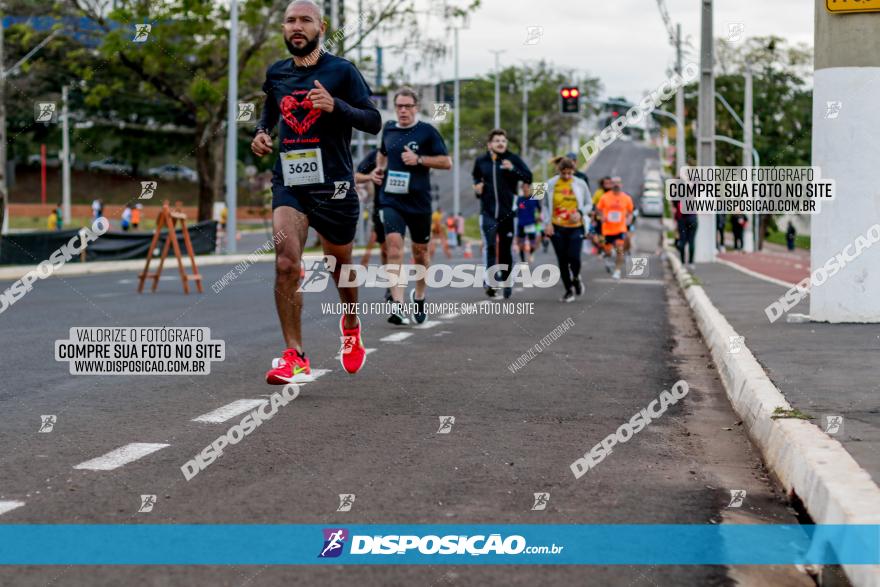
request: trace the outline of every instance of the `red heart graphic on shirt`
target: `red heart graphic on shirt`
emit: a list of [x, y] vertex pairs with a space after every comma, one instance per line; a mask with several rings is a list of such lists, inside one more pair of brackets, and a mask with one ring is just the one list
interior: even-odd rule
[[[302, 135], [308, 131], [314, 123], [321, 116], [322, 111], [318, 109], [314, 109], [312, 101], [308, 99], [298, 100], [293, 95], [283, 96], [280, 107], [282, 118], [297, 134]], [[301, 121], [297, 118], [294, 112], [301, 109], [309, 111]]]

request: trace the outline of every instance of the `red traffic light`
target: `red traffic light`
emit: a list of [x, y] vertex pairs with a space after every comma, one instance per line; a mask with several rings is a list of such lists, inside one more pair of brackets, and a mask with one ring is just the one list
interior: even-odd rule
[[570, 92], [571, 97], [578, 97], [579, 95], [579, 90], [576, 88], [572, 88]]
[[568, 88], [564, 88], [561, 90], [561, 94], [563, 98], [569, 98], [569, 97], [572, 93]]

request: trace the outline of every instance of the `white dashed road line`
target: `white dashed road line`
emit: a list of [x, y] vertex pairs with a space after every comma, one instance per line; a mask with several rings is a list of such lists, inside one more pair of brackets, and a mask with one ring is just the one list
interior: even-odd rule
[[106, 471], [113, 470], [150, 454], [168, 446], [168, 444], [156, 443], [130, 443], [114, 450], [104, 455], [74, 466], [73, 469], [79, 469], [99, 471]]
[[194, 422], [211, 423], [223, 423], [241, 414], [251, 411], [265, 403], [267, 400], [259, 399], [240, 399], [223, 406], [193, 419]]
[[412, 336], [412, 332], [396, 332], [392, 334], [384, 337], [379, 340], [382, 342], [399, 342], [408, 338]]
[[416, 329], [429, 329], [443, 324], [443, 322], [437, 321], [428, 321], [424, 323], [413, 327]]
[[25, 502], [19, 501], [11, 500], [9, 501], [0, 501], [0, 515], [8, 512], [25, 505]]

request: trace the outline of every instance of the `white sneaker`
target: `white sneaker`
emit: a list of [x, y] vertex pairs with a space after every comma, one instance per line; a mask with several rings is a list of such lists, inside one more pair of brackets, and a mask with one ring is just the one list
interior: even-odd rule
[[620, 270], [615, 270], [612, 275], [612, 277], [614, 280], [618, 280], [621, 278], [621, 274]]

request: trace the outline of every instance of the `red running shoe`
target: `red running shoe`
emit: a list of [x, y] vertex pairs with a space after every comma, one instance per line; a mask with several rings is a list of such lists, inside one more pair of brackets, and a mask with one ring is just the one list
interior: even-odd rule
[[266, 373], [266, 383], [273, 385], [284, 385], [290, 383], [305, 383], [313, 381], [310, 367], [309, 360], [305, 355], [300, 354], [294, 349], [286, 349], [282, 358], [274, 358], [272, 364], [272, 369]]
[[342, 334], [341, 338], [342, 346], [340, 352], [340, 360], [345, 371], [351, 374], [357, 373], [365, 363], [366, 359], [366, 351], [361, 338], [361, 326], [359, 320], [357, 327], [350, 329], [343, 328], [344, 316], [340, 318], [340, 330]]

